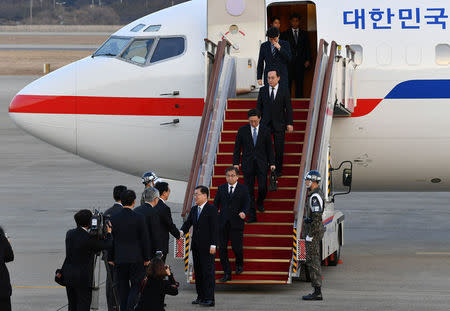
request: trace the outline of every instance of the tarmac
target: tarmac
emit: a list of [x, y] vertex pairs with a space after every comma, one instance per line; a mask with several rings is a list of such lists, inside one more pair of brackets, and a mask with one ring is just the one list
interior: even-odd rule
[[[450, 296], [450, 193], [354, 193], [336, 199], [336, 207], [345, 213], [345, 244], [342, 250], [342, 263], [336, 267], [323, 267], [323, 288], [324, 302], [303, 302], [300, 297], [312, 291], [310, 284], [302, 282], [281, 286], [216, 286], [216, 310], [445, 310], [449, 310]], [[139, 178], [108, 169], [55, 148], [28, 135], [14, 125], [8, 116], [8, 106], [15, 93], [37, 77], [3, 76], [0, 80], [0, 222], [10, 237], [15, 254], [15, 261], [7, 265], [11, 274], [13, 289], [12, 303], [14, 311], [41, 310], [67, 310], [65, 289], [54, 282], [54, 271], [61, 266], [64, 259], [64, 241], [66, 231], [74, 227], [73, 215], [78, 209], [98, 207], [104, 210], [112, 204], [112, 189], [114, 185], [124, 184], [140, 193], [142, 189]], [[202, 307], [190, 305], [195, 296], [195, 286], [186, 284], [183, 262], [168, 258], [176, 278], [181, 283], [180, 294], [175, 297], [166, 297], [167, 310], [198, 310]], [[185, 182], [171, 182], [173, 195], [170, 204], [176, 225], [181, 225], [181, 202], [184, 195]], [[106, 310], [104, 284], [100, 291], [100, 310]], [[102, 270], [102, 282], [105, 275]]]

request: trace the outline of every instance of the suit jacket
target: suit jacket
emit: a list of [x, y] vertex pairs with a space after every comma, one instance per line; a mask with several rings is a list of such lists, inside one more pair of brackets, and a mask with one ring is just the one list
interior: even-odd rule
[[167, 205], [160, 199], [155, 207], [159, 217], [161, 229], [161, 234], [158, 238], [161, 240], [162, 250], [164, 254], [168, 254], [169, 236], [169, 231], [175, 238], [180, 239], [180, 233], [174, 223], [171, 215], [171, 211], [168, 205]]
[[200, 214], [200, 217], [198, 217], [198, 206], [193, 206], [186, 221], [184, 223], [181, 229], [184, 233], [188, 232], [192, 226], [193, 227], [192, 242], [192, 248], [204, 254], [206, 253], [209, 254], [210, 246], [213, 245], [217, 246], [218, 230], [218, 214], [217, 209], [213, 204], [206, 203], [203, 208]]
[[303, 31], [299, 29], [297, 44], [295, 41], [294, 35], [292, 29], [289, 29], [281, 34], [281, 38], [289, 43], [292, 55], [291, 64], [288, 69], [292, 69], [297, 68], [305, 71], [304, 63], [307, 61], [311, 62], [311, 49], [307, 32]]
[[286, 130], [286, 125], [293, 125], [293, 113], [291, 101], [290, 94], [289, 90], [281, 85], [278, 86], [278, 90], [275, 97], [275, 102], [272, 102], [270, 95], [271, 87], [268, 85], [260, 88], [257, 102], [257, 107], [262, 113], [262, 119], [261, 123], [267, 126], [272, 124], [274, 131], [282, 131]]
[[144, 216], [147, 228], [150, 254], [150, 258], [153, 258], [157, 250], [158, 251], [163, 251], [163, 246], [161, 236], [164, 235], [164, 231], [160, 222], [160, 219], [155, 207], [152, 207], [149, 203], [145, 203], [142, 205], [135, 208], [134, 207], [134, 211], [139, 214]]
[[287, 87], [288, 81], [288, 65], [291, 59], [291, 52], [290, 48], [289, 43], [283, 40], [278, 40], [281, 47], [279, 51], [277, 49], [274, 57], [272, 53], [271, 43], [267, 41], [261, 44], [259, 54], [257, 69], [257, 80], [261, 80], [264, 72], [264, 81], [267, 85], [267, 74], [269, 70], [275, 68], [279, 70], [281, 78], [282, 83]]
[[244, 185], [239, 183], [238, 182], [231, 196], [230, 197], [229, 190], [229, 183], [218, 186], [218, 190], [214, 199], [214, 206], [218, 207], [219, 213], [219, 227], [223, 227], [230, 220], [231, 227], [234, 229], [244, 230], [244, 220], [240, 218], [239, 213], [243, 212], [247, 215], [249, 211], [250, 207], [250, 200], [248, 188]]
[[150, 260], [150, 247], [148, 230], [147, 229], [145, 217], [128, 208], [123, 208], [121, 211], [111, 218], [113, 239], [114, 239], [113, 248], [108, 255], [108, 260], [113, 261], [117, 264], [126, 263], [139, 263]]
[[111, 248], [113, 243], [110, 234], [108, 234], [106, 240], [98, 240], [97, 237], [91, 235], [81, 227], [77, 227], [77, 228], [69, 230], [66, 235], [65, 245], [66, 247], [66, 257], [63, 269], [64, 277], [68, 286], [79, 287], [92, 287], [92, 281], [94, 261], [94, 255], [98, 252], [105, 249]]
[[242, 169], [244, 173], [252, 169], [253, 169], [254, 161], [256, 161], [258, 170], [267, 171], [269, 165], [274, 165], [274, 152], [272, 142], [271, 132], [269, 128], [260, 123], [256, 146], [254, 146], [251, 130], [251, 126], [248, 124], [243, 126], [239, 129], [236, 137], [233, 155], [233, 165], [238, 165], [241, 161], [241, 149], [242, 151]]
[[11, 245], [2, 231], [0, 234], [0, 299], [8, 298], [12, 295], [12, 290], [10, 280], [10, 276], [7, 267], [5, 263], [10, 262], [14, 260], [14, 254]]
[[123, 206], [121, 204], [115, 203], [115, 204], [104, 212], [104, 215], [110, 215], [110, 217], [112, 217], [118, 213], [123, 209]]

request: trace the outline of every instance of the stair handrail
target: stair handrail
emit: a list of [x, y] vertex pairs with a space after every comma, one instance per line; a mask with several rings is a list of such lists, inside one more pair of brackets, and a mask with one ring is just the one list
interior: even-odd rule
[[[316, 131], [319, 121], [319, 116], [321, 109], [324, 84], [327, 77], [328, 69], [330, 64], [330, 60], [329, 45], [325, 40], [321, 39], [319, 43], [319, 49], [315, 65], [314, 77], [313, 82], [306, 127], [300, 165], [299, 176], [294, 206], [295, 211], [294, 216], [295, 217], [293, 235], [294, 240], [293, 254], [289, 274], [290, 279], [293, 275], [298, 276], [299, 271], [298, 267], [297, 254], [298, 241], [302, 235], [304, 210], [306, 199], [306, 187], [303, 178], [306, 172], [310, 170], [314, 154], [314, 147], [317, 134]], [[333, 40], [332, 45], [335, 54], [336, 45]]]
[[192, 206], [194, 189], [198, 184], [201, 166], [204, 159], [204, 153], [205, 145], [209, 131], [208, 131], [210, 124], [214, 105], [217, 93], [217, 86], [225, 55], [227, 44], [226, 40], [223, 40], [218, 43], [215, 56], [213, 67], [212, 69], [203, 111], [195, 148], [192, 163], [191, 169], [186, 190], [182, 213], [181, 216], [184, 217], [189, 213]]

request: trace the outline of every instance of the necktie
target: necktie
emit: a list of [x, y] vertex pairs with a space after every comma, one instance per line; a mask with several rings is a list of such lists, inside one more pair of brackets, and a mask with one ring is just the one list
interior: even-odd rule
[[202, 211], [202, 208], [199, 206], [198, 206], [197, 219], [198, 220]]
[[229, 195], [231, 196], [233, 192], [233, 186], [230, 186]]
[[295, 42], [297, 45], [298, 39], [298, 31], [296, 28], [294, 31], [294, 36]]
[[253, 140], [254, 146], [256, 146], [257, 138], [257, 130], [255, 127], [253, 130]]
[[274, 91], [274, 87], [272, 87], [271, 95], [270, 96], [272, 102], [273, 104], [275, 100]]
[[275, 49], [274, 45], [271, 45], [272, 55], [275, 56], [276, 52], [276, 47]]

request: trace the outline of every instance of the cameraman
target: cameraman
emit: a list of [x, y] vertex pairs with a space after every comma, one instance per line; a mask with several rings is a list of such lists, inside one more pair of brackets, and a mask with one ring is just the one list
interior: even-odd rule
[[[170, 268], [169, 265], [165, 265], [164, 261], [161, 258], [161, 256], [156, 256], [151, 262], [147, 270], [146, 276], [147, 280], [138, 306], [135, 310], [140, 311], [164, 311], [164, 301], [165, 295], [169, 295], [176, 296], [178, 293], [178, 284], [175, 280]], [[167, 275], [168, 279], [164, 279]]]
[[96, 253], [102, 250], [112, 248], [111, 226], [107, 224], [107, 234], [104, 240], [99, 240], [97, 236], [91, 235], [88, 231], [91, 225], [92, 212], [85, 209], [76, 213], [74, 217], [77, 227], [76, 229], [72, 229], [67, 232], [65, 241], [66, 249], [66, 258], [65, 262], [68, 272], [65, 276], [66, 282], [66, 288], [69, 307], [68, 311], [89, 311], [92, 297], [93, 272], [94, 266], [94, 258]]

